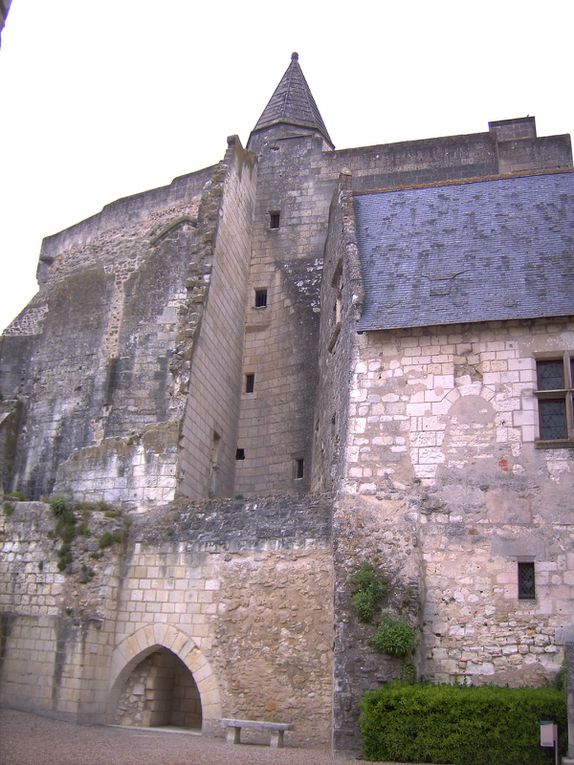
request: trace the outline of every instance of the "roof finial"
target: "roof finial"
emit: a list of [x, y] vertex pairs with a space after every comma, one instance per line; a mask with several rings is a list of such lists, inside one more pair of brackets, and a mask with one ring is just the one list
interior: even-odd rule
[[291, 56], [291, 60], [294, 61], [298, 61], [299, 55], [297, 52], [293, 52]]

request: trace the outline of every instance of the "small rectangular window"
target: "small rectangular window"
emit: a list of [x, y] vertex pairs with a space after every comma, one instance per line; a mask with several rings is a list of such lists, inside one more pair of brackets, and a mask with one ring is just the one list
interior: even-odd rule
[[236, 460], [240, 461], [245, 460], [245, 450], [242, 448], [237, 448], [236, 453]]
[[280, 226], [280, 211], [269, 211], [269, 225], [270, 229], [278, 229]]
[[259, 288], [255, 290], [255, 308], [263, 308], [267, 306], [267, 288]]
[[534, 562], [518, 562], [518, 599], [535, 599], [536, 595], [535, 590], [535, 571]]
[[300, 458], [294, 460], [294, 475], [295, 479], [302, 479], [304, 476], [304, 459]]
[[536, 360], [537, 383], [537, 390], [534, 392], [538, 400], [538, 407], [540, 440], [543, 444], [556, 445], [569, 445], [574, 438], [574, 414], [573, 410], [574, 392], [574, 361], [572, 353], [564, 353], [560, 358], [540, 358]]
[[245, 375], [245, 393], [254, 393], [254, 388], [255, 374], [253, 373], [249, 373]]

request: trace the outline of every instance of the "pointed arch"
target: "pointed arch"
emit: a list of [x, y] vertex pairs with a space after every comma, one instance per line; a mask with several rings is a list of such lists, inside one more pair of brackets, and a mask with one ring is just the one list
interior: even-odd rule
[[127, 679], [136, 666], [145, 658], [159, 649], [167, 649], [179, 658], [192, 674], [200, 694], [204, 728], [209, 727], [222, 716], [219, 686], [211, 665], [192, 638], [172, 625], [166, 624], [151, 624], [141, 628], [120, 642], [116, 647], [112, 655], [111, 670], [108, 696], [109, 700], [108, 709], [115, 710], [123, 687]]

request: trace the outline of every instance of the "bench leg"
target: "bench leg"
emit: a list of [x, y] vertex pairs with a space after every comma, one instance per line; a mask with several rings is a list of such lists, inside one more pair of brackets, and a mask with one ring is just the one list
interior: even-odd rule
[[226, 729], [226, 742], [230, 744], [240, 744], [240, 739], [241, 727], [228, 726]]
[[283, 729], [278, 731], [271, 731], [271, 737], [270, 746], [274, 748], [279, 748], [283, 747], [283, 737], [284, 733]]

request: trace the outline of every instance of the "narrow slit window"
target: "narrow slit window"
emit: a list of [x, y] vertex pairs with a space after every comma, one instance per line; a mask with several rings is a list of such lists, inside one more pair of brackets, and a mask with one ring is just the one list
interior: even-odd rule
[[245, 450], [242, 448], [237, 448], [236, 451], [236, 460], [241, 461], [245, 460]]
[[518, 599], [535, 599], [536, 595], [535, 586], [535, 569], [534, 562], [518, 562]]
[[304, 476], [304, 459], [300, 458], [296, 458], [294, 462], [294, 475], [295, 479], [302, 479]]
[[255, 373], [249, 373], [245, 375], [245, 393], [253, 393], [254, 391], [255, 377]]
[[269, 225], [270, 229], [279, 229], [280, 225], [280, 211], [269, 211]]
[[267, 288], [259, 288], [255, 290], [255, 308], [263, 308], [267, 307]]

